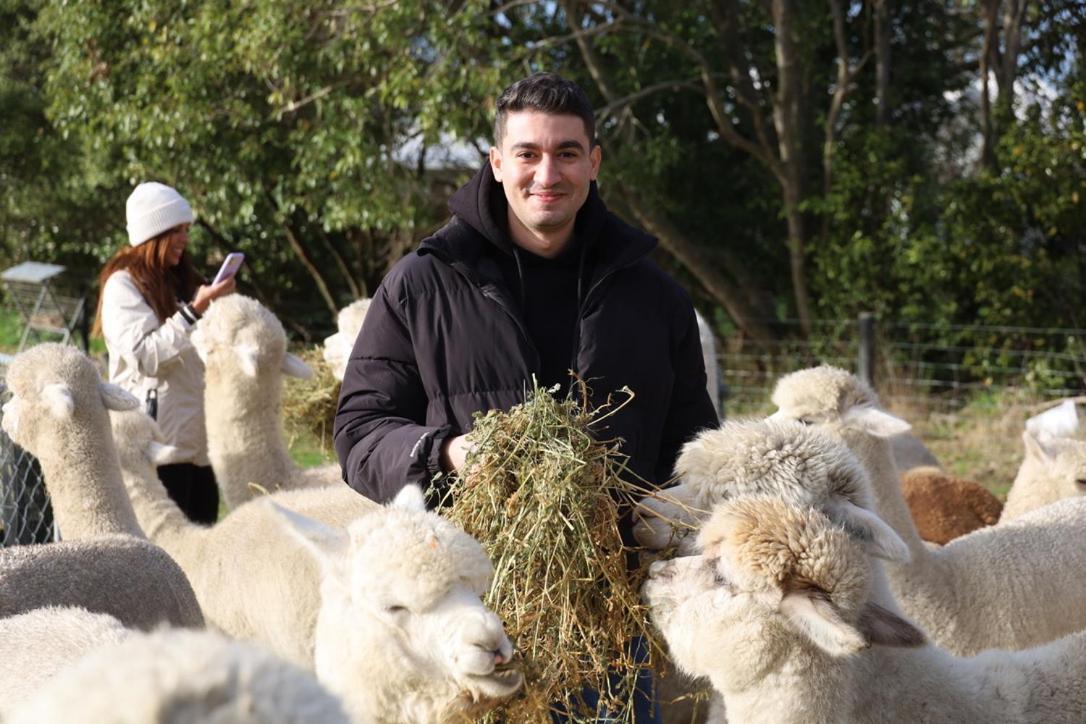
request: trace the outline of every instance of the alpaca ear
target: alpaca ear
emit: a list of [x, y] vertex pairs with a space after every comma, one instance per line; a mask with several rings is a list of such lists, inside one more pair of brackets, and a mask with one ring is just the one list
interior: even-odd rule
[[874, 407], [862, 406], [854, 406], [845, 412], [842, 418], [844, 422], [857, 426], [862, 430], [877, 437], [886, 438], [907, 432], [911, 429], [911, 425], [904, 420]]
[[868, 648], [870, 644], [861, 631], [844, 621], [824, 592], [817, 589], [802, 589], [784, 594], [779, 607], [780, 613], [798, 632], [831, 656], [838, 657], [851, 655]]
[[237, 357], [239, 367], [243, 374], [252, 378], [256, 378], [258, 374], [258, 367], [257, 363], [259, 351], [254, 345], [240, 345], [235, 350]]
[[844, 527], [850, 536], [860, 542], [868, 554], [889, 561], [903, 563], [908, 562], [911, 556], [908, 547], [899, 534], [876, 514], [846, 500], [831, 502], [825, 511], [830, 518]]
[[349, 551], [350, 538], [346, 530], [332, 527], [286, 508], [271, 500], [266, 501], [282, 518], [284, 528], [299, 544], [314, 557], [325, 574], [339, 576], [342, 572], [343, 563]]
[[105, 407], [110, 410], [121, 411], [133, 410], [139, 407], [140, 403], [137, 397], [115, 384], [103, 382], [99, 384], [99, 389], [102, 401]]
[[865, 638], [873, 645], [881, 645], [897, 647], [916, 647], [923, 646], [926, 642], [925, 634], [911, 623], [879, 605], [871, 602], [866, 602], [861, 611], [858, 627]]
[[41, 394], [46, 409], [52, 417], [59, 420], [70, 419], [74, 413], [74, 400], [69, 389], [65, 384], [53, 383], [43, 387]]
[[168, 464], [176, 453], [178, 449], [174, 446], [165, 444], [152, 439], [148, 444], [147, 451], [148, 456], [153, 464], [157, 466]]
[[300, 358], [290, 353], [286, 353], [284, 357], [281, 370], [283, 374], [301, 379], [310, 379], [313, 375], [313, 370]]
[[1054, 457], [1040, 439], [1033, 434], [1028, 429], [1022, 432], [1022, 438], [1025, 449], [1025, 457], [1043, 463], [1050, 463]]
[[425, 496], [422, 491], [421, 487], [416, 484], [411, 483], [404, 486], [397, 494], [389, 505], [390, 507], [401, 508], [406, 510], [424, 512], [426, 509], [426, 503]]

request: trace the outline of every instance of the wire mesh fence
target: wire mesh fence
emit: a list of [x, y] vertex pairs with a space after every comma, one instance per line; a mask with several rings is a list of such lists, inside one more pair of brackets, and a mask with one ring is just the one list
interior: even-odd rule
[[[7, 546], [50, 542], [54, 537], [53, 515], [39, 463], [32, 455], [15, 444], [6, 433], [0, 430], [0, 545]], [[0, 382], [0, 398], [6, 399], [6, 390]]]
[[786, 373], [818, 364], [829, 364], [853, 371], [868, 370], [873, 384], [886, 405], [920, 406], [933, 410], [956, 410], [981, 395], [1022, 394], [1036, 400], [1052, 400], [1083, 394], [1086, 387], [1086, 329], [969, 325], [936, 325], [876, 320], [870, 340], [862, 336], [860, 319], [817, 320], [808, 339], [801, 336], [798, 322], [775, 323], [783, 330], [782, 339], [759, 345], [745, 339], [725, 340], [719, 358], [726, 387], [726, 413], [737, 414], [762, 411], [772, 407], [769, 398], [776, 381]]

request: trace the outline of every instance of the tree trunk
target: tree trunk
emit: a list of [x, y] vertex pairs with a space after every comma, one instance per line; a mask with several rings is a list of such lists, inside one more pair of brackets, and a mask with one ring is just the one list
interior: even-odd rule
[[889, 95], [891, 60], [890, 21], [887, 0], [874, 0], [874, 41], [876, 61], [876, 110], [875, 125], [877, 130], [883, 130], [887, 127], [889, 116]]
[[998, 13], [1001, 0], [985, 0], [983, 5], [984, 19], [983, 47], [979, 59], [979, 70], [981, 77], [981, 114], [982, 146], [980, 164], [981, 169], [993, 170], [995, 166], [994, 148], [995, 134], [992, 115], [989, 76], [992, 56], [997, 53]]
[[339, 311], [335, 300], [329, 289], [326, 279], [303, 245], [289, 222], [283, 221], [284, 232], [292, 249], [312, 278], [327, 306], [334, 321]]
[[794, 33], [795, 7], [792, 0], [773, 0], [771, 6], [775, 30], [775, 44], [779, 83], [774, 104], [774, 123], [777, 133], [782, 172], [778, 177], [782, 186], [785, 214], [787, 221], [790, 268], [797, 315], [804, 335], [809, 336], [812, 329], [812, 318], [806, 274], [806, 226], [800, 203], [806, 198], [802, 120], [806, 115], [802, 106], [801, 68]]
[[[745, 294], [710, 265], [696, 244], [687, 239], [677, 227], [667, 219], [665, 215], [649, 207], [632, 191], [620, 189], [621, 199], [644, 228], [657, 237], [663, 247], [683, 265], [724, 308], [739, 328], [752, 339], [764, 344], [774, 340], [773, 332], [749, 305]], [[732, 268], [731, 273], [736, 276], [742, 275], [742, 270]]]

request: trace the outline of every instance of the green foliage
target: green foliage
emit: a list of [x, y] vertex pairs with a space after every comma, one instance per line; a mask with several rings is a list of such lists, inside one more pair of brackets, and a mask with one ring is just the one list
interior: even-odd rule
[[[194, 202], [199, 218], [192, 248], [204, 269], [232, 248], [248, 253], [241, 288], [268, 303], [296, 334], [318, 338], [332, 327], [332, 309], [373, 290], [390, 265], [446, 217], [445, 200], [482, 159], [468, 150], [451, 163], [438, 160], [451, 145], [486, 150], [495, 96], [507, 83], [534, 70], [556, 70], [582, 83], [600, 112], [598, 133], [605, 159], [599, 188], [613, 208], [628, 215], [618, 192], [630, 188], [666, 215], [711, 265], [780, 317], [794, 316], [780, 171], [722, 137], [704, 95], [707, 79], [722, 87], [723, 113], [742, 137], [756, 140], [759, 114], [771, 149], [777, 142], [772, 103], [779, 85], [775, 23], [765, 3], [645, 0], [635, 3], [317, 0], [124, 0], [95, 4], [60, 0], [0, 0], [0, 252], [5, 263], [34, 258], [68, 264], [88, 279], [124, 238], [124, 199], [135, 182], [153, 178], [175, 185]], [[1086, 10], [1070, 0], [1030, 5], [1013, 108], [1000, 104], [995, 166], [978, 172], [977, 56], [982, 38], [979, 4], [917, 0], [890, 4], [891, 81], [885, 126], [878, 125], [871, 4], [846, 4], [844, 42], [857, 73], [836, 124], [830, 186], [823, 188], [825, 126], [837, 73], [837, 49], [827, 5], [797, 3], [794, 32], [806, 113], [800, 123], [804, 221], [809, 227], [807, 280], [818, 317], [847, 319], [866, 309], [885, 319], [941, 327], [948, 343], [985, 345], [957, 330], [965, 323], [1080, 327], [1083, 290], [1086, 65], [1081, 54]], [[658, 258], [704, 303], [716, 304], [692, 270], [662, 252]], [[747, 65], [755, 67], [753, 96], [741, 99], [734, 90]], [[591, 69], [570, 25], [586, 35], [596, 67]], [[741, 326], [717, 310], [722, 331]], [[732, 37], [720, 17], [731, 10]], [[743, 68], [731, 68], [738, 47]]]

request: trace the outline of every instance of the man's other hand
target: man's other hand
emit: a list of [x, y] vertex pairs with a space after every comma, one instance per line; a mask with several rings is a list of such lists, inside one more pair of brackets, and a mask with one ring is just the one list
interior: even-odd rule
[[466, 439], [466, 435], [459, 435], [453, 437], [447, 438], [441, 443], [440, 458], [440, 463], [443, 471], [448, 472], [459, 472], [463, 469], [467, 455], [472, 446]]

